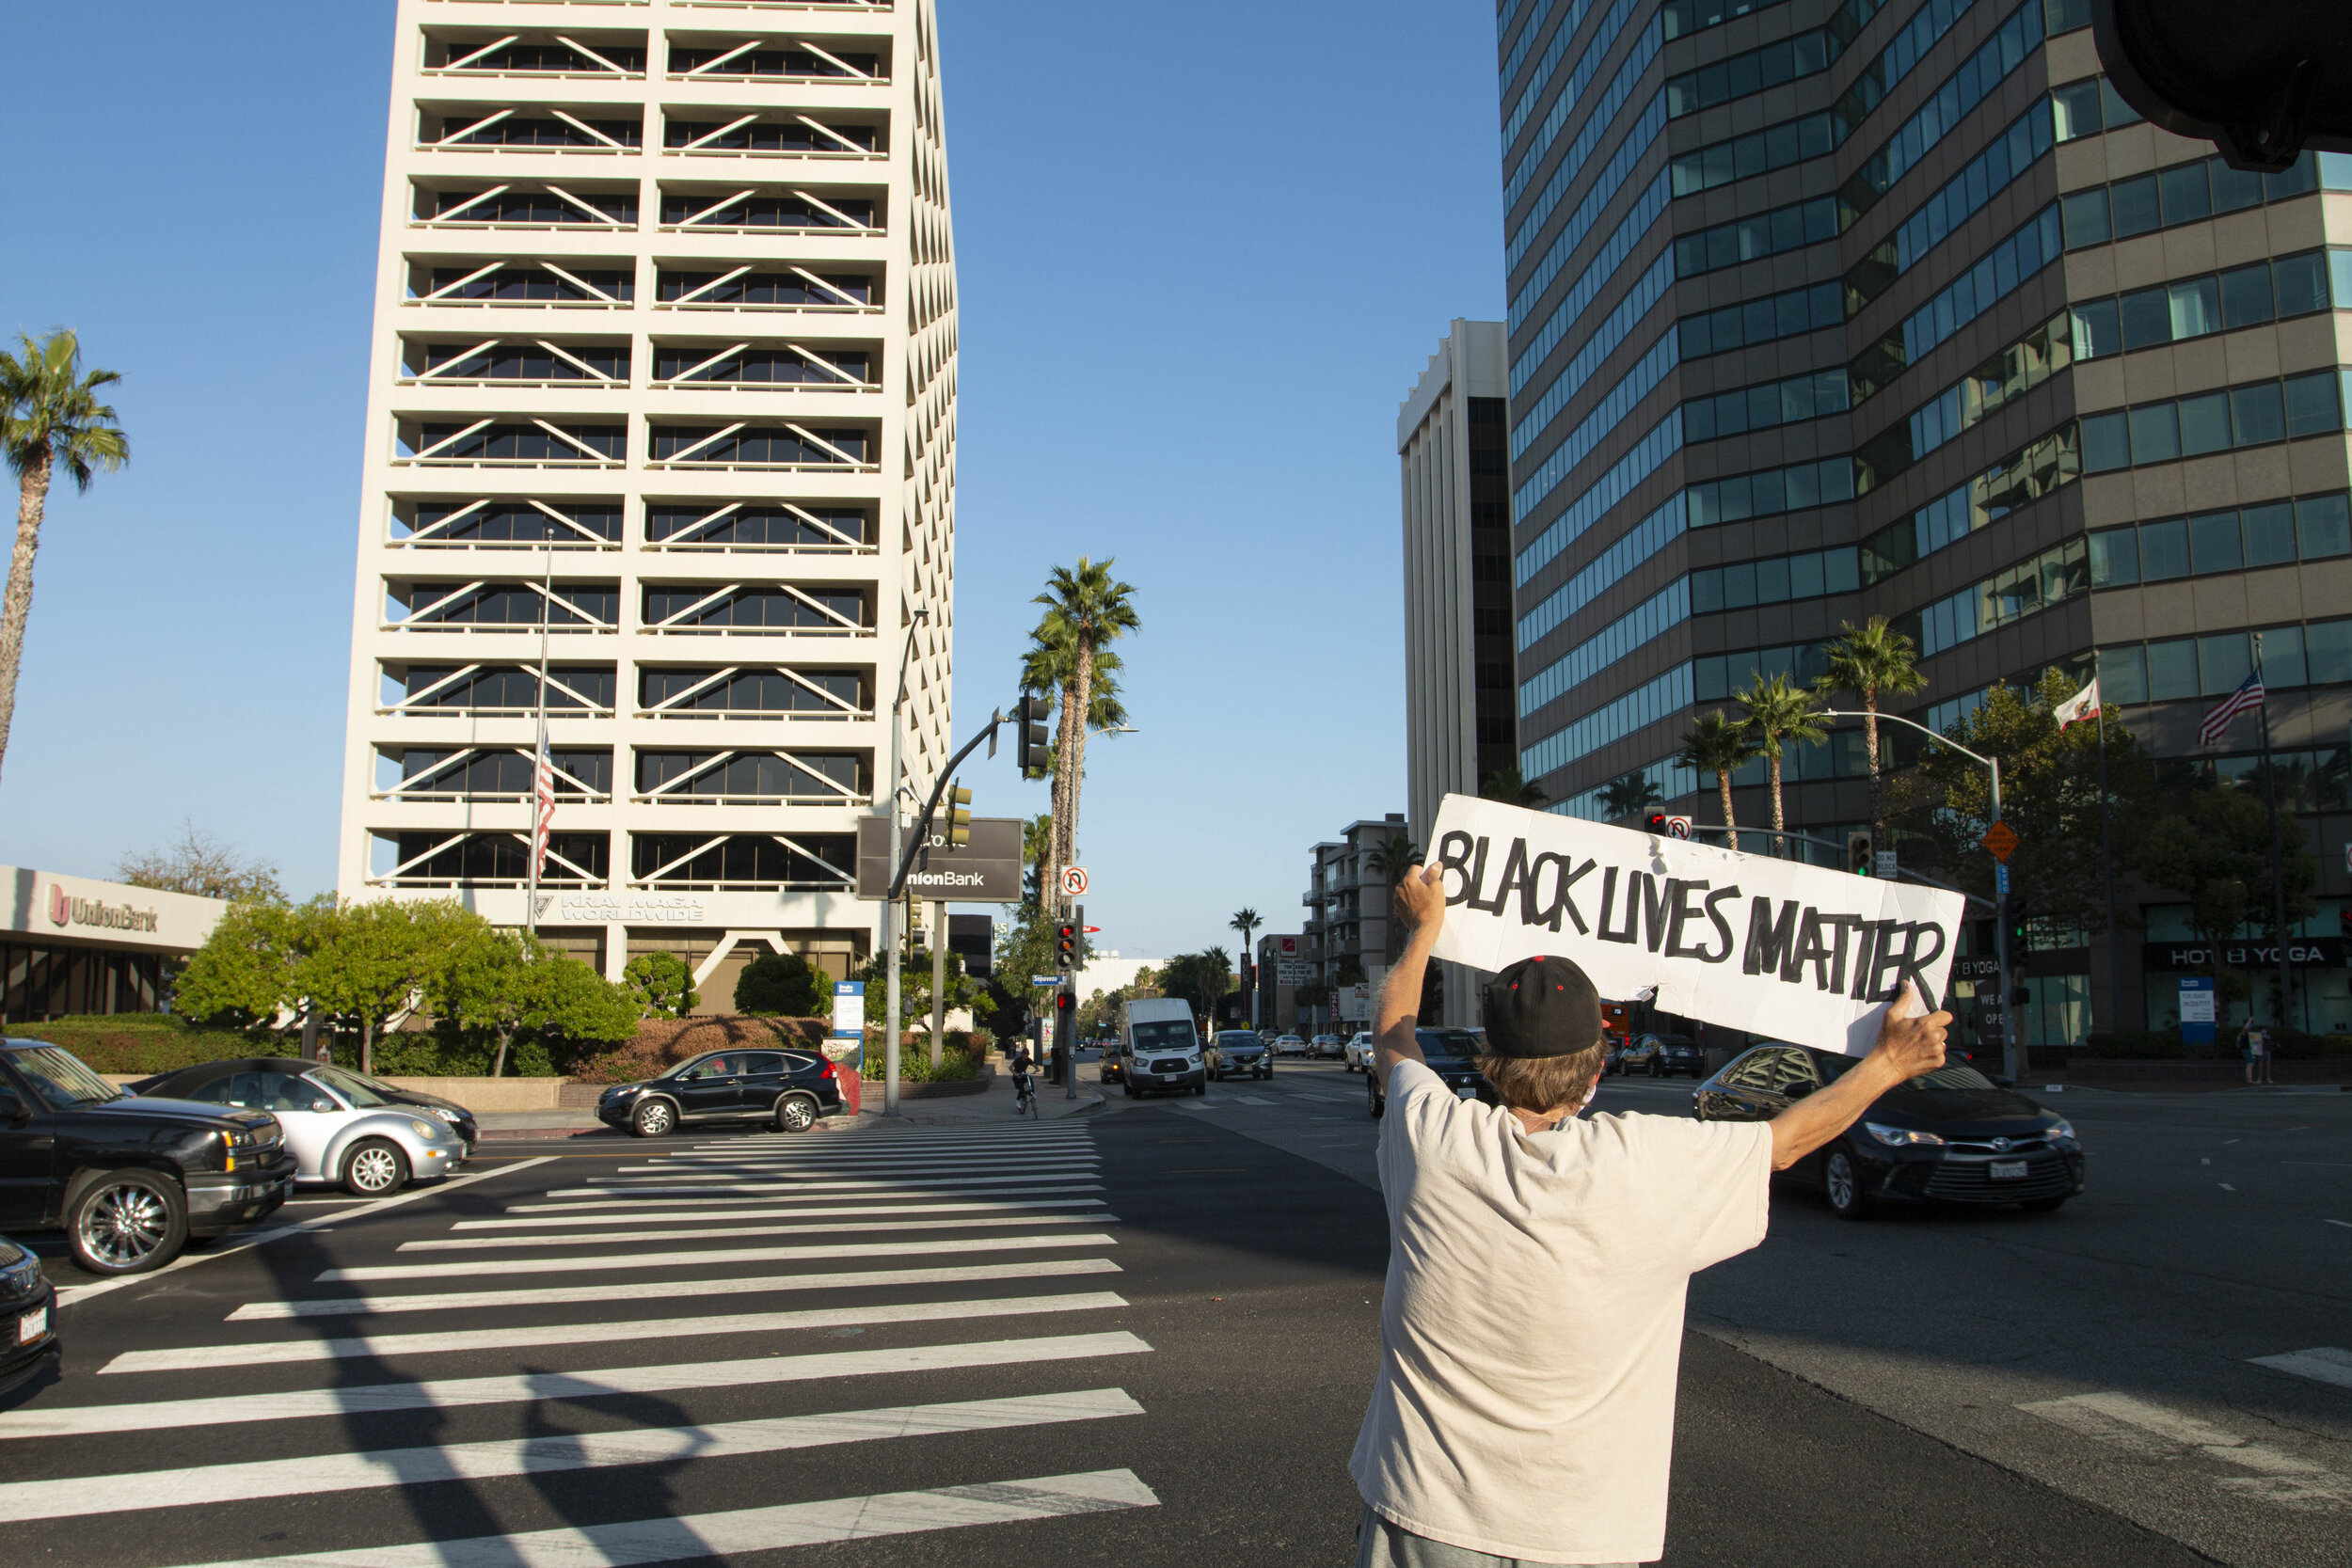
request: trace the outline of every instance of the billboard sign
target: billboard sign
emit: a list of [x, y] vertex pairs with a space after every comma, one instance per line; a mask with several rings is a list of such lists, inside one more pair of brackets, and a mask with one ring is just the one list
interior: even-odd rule
[[[908, 876], [906, 890], [917, 898], [946, 902], [1020, 902], [1022, 897], [1024, 825], [1019, 818], [974, 817], [969, 844], [956, 848], [947, 846], [944, 827], [935, 821], [930, 840]], [[857, 897], [878, 900], [886, 896], [893, 865], [889, 817], [869, 815], [857, 819]], [[897, 838], [901, 850], [913, 841], [913, 827], [902, 827]]]

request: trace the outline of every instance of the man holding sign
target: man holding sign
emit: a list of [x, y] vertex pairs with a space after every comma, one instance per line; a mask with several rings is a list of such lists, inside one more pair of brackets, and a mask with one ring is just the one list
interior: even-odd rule
[[[1948, 1013], [1927, 1014], [1913, 978], [1877, 1021], [1875, 1045], [1852, 1069], [1768, 1123], [1723, 1124], [1641, 1114], [1578, 1118], [1597, 1086], [1605, 1047], [1598, 992], [1579, 963], [1556, 953], [1527, 956], [1502, 969], [1484, 994], [1488, 1053], [1480, 1063], [1503, 1105], [1459, 1100], [1422, 1060], [1415, 1034], [1424, 972], [1448, 923], [1448, 863], [1411, 871], [1398, 888], [1397, 915], [1414, 929], [1379, 1001], [1375, 1069], [1385, 1076], [1388, 1102], [1377, 1152], [1392, 1240], [1383, 1307], [1381, 1370], [1350, 1465], [1365, 1505], [1359, 1528], [1359, 1568], [1486, 1568], [1513, 1563], [1632, 1564], [1662, 1556], [1680, 1334], [1689, 1275], [1760, 1243], [1766, 1231], [1770, 1176], [1841, 1134], [1883, 1092], [1942, 1065]], [[1457, 904], [1469, 895], [1466, 862], [1454, 893]]]

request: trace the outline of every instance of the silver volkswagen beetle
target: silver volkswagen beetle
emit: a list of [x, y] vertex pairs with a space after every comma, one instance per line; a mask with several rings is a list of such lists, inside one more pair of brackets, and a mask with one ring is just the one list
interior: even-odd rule
[[469, 1149], [457, 1128], [438, 1115], [395, 1102], [357, 1075], [327, 1065], [307, 1065], [289, 1059], [252, 1059], [208, 1064], [169, 1073], [135, 1085], [138, 1093], [268, 1111], [283, 1127], [287, 1149], [296, 1158], [298, 1183], [340, 1185], [357, 1196], [374, 1197], [397, 1192], [410, 1181], [439, 1181], [465, 1160]]

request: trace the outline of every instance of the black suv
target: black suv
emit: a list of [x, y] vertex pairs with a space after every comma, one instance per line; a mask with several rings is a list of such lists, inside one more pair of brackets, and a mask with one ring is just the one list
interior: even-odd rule
[[844, 1103], [834, 1064], [814, 1052], [731, 1049], [693, 1058], [652, 1079], [609, 1087], [600, 1098], [596, 1115], [608, 1125], [644, 1136], [659, 1136], [673, 1131], [683, 1121], [709, 1118], [766, 1117], [780, 1132], [804, 1132], [821, 1117], [840, 1113]]
[[125, 1275], [159, 1268], [178, 1256], [189, 1237], [218, 1235], [265, 1217], [292, 1194], [295, 1165], [276, 1118], [264, 1112], [131, 1096], [114, 1087], [69, 1053], [46, 1041], [0, 1039], [0, 1232], [63, 1227], [76, 1263], [94, 1274]]

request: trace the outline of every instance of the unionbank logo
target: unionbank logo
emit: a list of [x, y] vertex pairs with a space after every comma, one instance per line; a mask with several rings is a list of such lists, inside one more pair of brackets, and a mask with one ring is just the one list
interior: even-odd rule
[[99, 900], [71, 897], [60, 885], [52, 883], [48, 915], [57, 927], [81, 926], [134, 931], [155, 932], [158, 928], [158, 912], [153, 910], [139, 910], [127, 905], [110, 905]]

